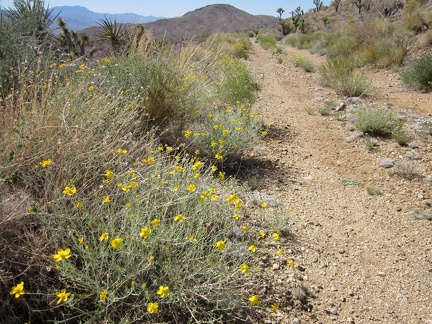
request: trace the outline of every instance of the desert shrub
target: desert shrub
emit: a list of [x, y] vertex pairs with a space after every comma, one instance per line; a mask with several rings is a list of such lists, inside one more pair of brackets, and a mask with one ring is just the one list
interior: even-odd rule
[[355, 72], [356, 63], [353, 58], [350, 57], [338, 58], [329, 59], [319, 67], [319, 72], [323, 79], [323, 83], [335, 89], [338, 94], [349, 97], [362, 95], [370, 91], [370, 82], [364, 78], [361, 74]]
[[320, 37], [320, 33], [311, 34], [309, 33], [307, 34], [290, 34], [283, 39], [284, 43], [300, 49], [310, 48]]
[[259, 35], [257, 39], [262, 48], [266, 49], [266, 50], [271, 48], [272, 47], [276, 44], [276, 41], [273, 36], [265, 35]]
[[[116, 323], [139, 322], [228, 322], [247, 320], [252, 309], [249, 297], [258, 295], [254, 277], [247, 274], [251, 265], [257, 262], [258, 230], [238, 230], [245, 225], [245, 192], [232, 180], [226, 179], [222, 167], [213, 164], [226, 157], [206, 159], [208, 150], [212, 149], [212, 138], [227, 151], [226, 156], [240, 157], [260, 134], [261, 121], [249, 113], [256, 87], [245, 63], [226, 54], [200, 47], [191, 47], [172, 52], [103, 59], [93, 62], [63, 60], [42, 62], [38, 69], [17, 80], [23, 83], [1, 101], [0, 138], [0, 189], [2, 210], [7, 216], [0, 221], [1, 289], [0, 317], [6, 322], [109, 322]], [[172, 146], [159, 141], [184, 117], [185, 125], [209, 132], [200, 145], [183, 137], [174, 138]], [[149, 107], [171, 107], [160, 114]], [[264, 224], [260, 230], [269, 231], [273, 228]], [[270, 305], [263, 297], [262, 304]]]
[[15, 82], [18, 75], [24, 70], [30, 72], [37, 67], [38, 62], [46, 55], [54, 44], [53, 39], [53, 35], [48, 26], [52, 23], [51, 10], [45, 8], [44, 1], [34, 1], [25, 0], [14, 2], [14, 6], [8, 10], [0, 11], [0, 95], [6, 93], [10, 82]]
[[291, 59], [295, 67], [299, 67], [305, 71], [308, 72], [313, 72], [315, 68], [313, 62], [308, 58], [304, 56], [297, 55]]
[[372, 196], [381, 196], [383, 194], [382, 190], [378, 187], [367, 187], [366, 189], [368, 194]]
[[237, 104], [239, 103], [250, 104], [254, 102], [256, 95], [257, 85], [253, 77], [246, 64], [238, 59], [234, 59], [227, 55], [223, 55], [217, 63], [218, 76], [216, 78], [216, 89], [220, 102], [227, 104]]
[[233, 45], [233, 47], [234, 57], [239, 58], [246, 59], [249, 57], [249, 53], [248, 51], [243, 44], [239, 43], [237, 43]]
[[353, 122], [356, 127], [361, 131], [372, 136], [386, 136], [391, 135], [395, 128], [403, 125], [403, 122], [397, 118], [391, 110], [387, 108], [371, 106], [361, 107], [355, 114], [355, 117]]
[[406, 5], [402, 22], [407, 29], [417, 33], [422, 32], [423, 28], [427, 29], [427, 28], [432, 22], [432, 11], [424, 8], [420, 8], [420, 3], [416, 1], [412, 1]]
[[425, 55], [417, 59], [409, 62], [402, 68], [400, 72], [402, 79], [406, 84], [411, 85], [417, 85], [420, 89], [428, 92], [432, 90], [432, 55]]
[[418, 178], [422, 177], [422, 171], [420, 166], [417, 161], [407, 160], [398, 160], [397, 162], [396, 160], [394, 167], [389, 171], [393, 174], [399, 175], [400, 177], [411, 180], [411, 179]]
[[362, 59], [364, 63], [373, 64], [379, 67], [392, 67], [401, 65], [412, 46], [413, 40], [413, 35], [412, 33], [402, 29], [393, 27], [389, 28], [382, 36], [375, 36], [373, 40], [363, 45], [362, 49], [360, 51]]
[[191, 129], [185, 130], [184, 135], [190, 144], [189, 145], [193, 150], [199, 152], [199, 155], [219, 166], [226, 166], [231, 167], [232, 164], [238, 163], [239, 159], [257, 142], [260, 137], [260, 131], [262, 124], [256, 115], [252, 114], [249, 107], [237, 104], [227, 106], [223, 112], [216, 108], [213, 113], [210, 113], [198, 123], [191, 125]]

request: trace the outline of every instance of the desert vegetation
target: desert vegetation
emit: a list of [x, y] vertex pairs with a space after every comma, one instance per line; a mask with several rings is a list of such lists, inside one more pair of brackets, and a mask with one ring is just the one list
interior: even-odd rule
[[[307, 299], [315, 294], [302, 285], [277, 300], [272, 292], [282, 279], [265, 273], [265, 268], [295, 268], [295, 261], [283, 255], [288, 242], [291, 207], [251, 195], [250, 186], [236, 178], [243, 165], [258, 163], [250, 157], [257, 143], [271, 130], [252, 109], [260, 86], [248, 66], [252, 36], [265, 49], [277, 56], [278, 67], [288, 63], [306, 72], [318, 72], [324, 85], [333, 88], [340, 97], [363, 97], [374, 91], [370, 81], [362, 72], [363, 67], [395, 69], [408, 85], [425, 92], [431, 90], [430, 21], [430, 1], [408, 2], [403, 8], [392, 2], [387, 4], [359, 1], [333, 1], [329, 8], [314, 0], [315, 9], [306, 13], [299, 7], [283, 20], [284, 9], [278, 9], [281, 36], [255, 29], [246, 34], [202, 34], [198, 41], [175, 43], [155, 38], [140, 27], [126, 28], [108, 20], [101, 21], [98, 40], [107, 44], [109, 55], [95, 56], [88, 37], [69, 30], [64, 21], [57, 21], [62, 33], [56, 37], [48, 27], [55, 20], [43, 1], [18, 0], [13, 9], [2, 13], [0, 24], [0, 128], [0, 274], [1, 288], [0, 317], [7, 322], [98, 322], [117, 323], [140, 322], [236, 322], [261, 320], [264, 313], [278, 313], [279, 306], [292, 307], [295, 299], [307, 310]], [[385, 105], [355, 105], [345, 112], [335, 101], [326, 101], [318, 112], [325, 118], [338, 109], [337, 119], [351, 122], [364, 137], [366, 146], [372, 150], [380, 138], [391, 138], [401, 145], [407, 145], [406, 120]], [[391, 172], [407, 180], [422, 179], [423, 171], [417, 162], [396, 162]], [[285, 43], [327, 57], [319, 67], [306, 54], [283, 58]], [[372, 186], [366, 189], [370, 196], [384, 195], [380, 187]], [[340, 178], [341, 185], [361, 185], [360, 181]], [[256, 188], [265, 180], [254, 178]], [[429, 136], [430, 123], [425, 123]], [[313, 108], [306, 109], [313, 116]]]
[[[47, 29], [51, 19], [43, 1], [21, 1], [22, 7], [16, 7], [2, 17], [1, 51], [2, 55], [1, 140], [0, 190], [1, 194], [1, 318], [8, 322], [66, 322], [70, 321], [91, 322], [105, 321], [114, 323], [144, 321], [201, 322], [246, 320], [255, 308], [277, 309], [277, 305], [255, 290], [254, 265], [259, 255], [275, 252], [260, 248], [266, 240], [279, 241], [287, 227], [268, 221], [253, 227], [246, 223], [247, 189], [231, 177], [225, 170], [235, 168], [262, 135], [262, 121], [251, 110], [257, 88], [255, 81], [244, 61], [250, 40], [240, 35], [215, 35], [201, 43], [174, 47], [151, 40], [150, 36], [135, 38], [134, 42], [124, 42], [118, 26], [108, 21], [102, 22], [105, 40], [111, 43], [114, 55], [93, 60], [70, 45], [67, 27], [61, 22], [65, 42], [59, 42]], [[265, 201], [258, 201], [259, 212], [268, 216], [272, 214]], [[27, 51], [11, 51], [31, 44], [33, 48]], [[280, 210], [275, 220], [285, 216]], [[6, 30], [18, 37], [11, 39]]]
[[[341, 95], [350, 96], [359, 96], [368, 92], [368, 82], [358, 73], [358, 69], [365, 66], [399, 69], [404, 80], [407, 84], [416, 86], [424, 91], [430, 91], [430, 47], [428, 27], [432, 21], [432, 10], [430, 1], [409, 1], [405, 3], [394, 1], [333, 1], [329, 7], [321, 6], [316, 1], [316, 8], [306, 13], [302, 11], [300, 7], [291, 13], [291, 17], [282, 20], [283, 9], [279, 8], [277, 12], [280, 16], [281, 34], [286, 35], [283, 42], [300, 49], [307, 49], [311, 52], [326, 56], [327, 61], [319, 70], [325, 83], [336, 89]], [[296, 27], [292, 29], [288, 29], [289, 24]], [[343, 89], [339, 88], [341, 84], [345, 85]]]

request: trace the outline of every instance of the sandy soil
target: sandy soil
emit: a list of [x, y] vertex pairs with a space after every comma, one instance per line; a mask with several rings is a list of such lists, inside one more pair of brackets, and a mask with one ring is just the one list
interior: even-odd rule
[[[338, 120], [333, 112], [329, 117], [317, 113], [327, 99], [351, 104], [349, 99], [338, 98], [334, 91], [321, 85], [318, 73], [307, 73], [293, 65], [290, 59], [297, 54], [310, 57], [317, 67], [324, 59], [290, 47], [285, 47], [282, 65], [277, 62], [277, 57], [254, 43], [250, 60], [251, 67], [260, 83], [261, 90], [254, 108], [270, 126], [268, 135], [257, 150], [276, 168], [261, 174], [255, 193], [272, 197], [282, 202], [290, 211], [292, 221], [291, 236], [281, 238], [286, 249], [284, 259], [294, 259], [295, 269], [288, 266], [273, 266], [272, 271], [276, 283], [270, 288], [280, 307], [279, 313], [267, 317], [265, 323], [432, 323], [432, 222], [426, 219], [417, 219], [409, 213], [416, 209], [430, 211], [432, 184], [426, 177], [432, 174], [432, 140], [430, 135], [419, 136], [412, 133], [413, 141], [411, 147], [401, 147], [392, 139], [378, 139], [378, 146], [372, 150], [368, 149], [362, 137], [347, 140], [356, 132], [348, 122]], [[404, 86], [396, 73], [392, 71], [374, 70], [365, 72], [372, 81], [375, 91], [355, 104], [375, 103], [392, 105], [393, 109], [404, 112], [409, 118], [432, 117], [432, 95], [419, 93]], [[409, 180], [391, 174], [379, 164], [381, 159], [409, 160], [406, 154], [414, 151], [417, 155], [415, 162], [421, 167], [422, 177]], [[366, 187], [380, 187], [383, 195], [369, 195]], [[343, 180], [353, 180], [359, 183], [350, 182], [343, 184]]]

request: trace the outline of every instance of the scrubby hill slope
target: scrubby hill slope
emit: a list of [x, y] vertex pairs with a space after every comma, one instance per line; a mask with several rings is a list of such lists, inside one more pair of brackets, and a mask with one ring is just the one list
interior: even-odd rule
[[178, 18], [164, 19], [144, 24], [146, 29], [152, 31], [153, 35], [158, 38], [164, 36], [169, 39], [189, 38], [211, 32], [221, 32], [230, 33], [250, 30], [257, 27], [267, 29], [273, 29], [278, 27], [278, 21], [276, 17], [261, 15], [253, 15], [229, 5], [223, 4], [216, 4], [197, 9], [186, 14]]

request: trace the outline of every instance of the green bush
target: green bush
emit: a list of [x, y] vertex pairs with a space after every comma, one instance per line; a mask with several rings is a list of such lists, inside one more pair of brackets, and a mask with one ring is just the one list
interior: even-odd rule
[[308, 58], [304, 56], [297, 55], [291, 59], [295, 67], [299, 67], [305, 71], [308, 72], [313, 72], [315, 68], [313, 62]]
[[244, 59], [248, 59], [249, 55], [249, 53], [247, 49], [245, 48], [244, 44], [238, 43], [237, 43], [233, 45], [234, 57]]
[[401, 127], [403, 125], [401, 121], [394, 114], [390, 109], [380, 107], [368, 106], [357, 111], [353, 122], [356, 127], [361, 131], [366, 134], [373, 136], [390, 136], [397, 127]]
[[266, 50], [271, 48], [271, 47], [275, 46], [276, 42], [275, 38], [273, 36], [261, 35], [259, 37], [258, 35], [257, 41], [258, 41], [262, 48], [266, 49]]
[[402, 64], [402, 63], [412, 46], [413, 42], [413, 33], [393, 26], [386, 29], [388, 29], [381, 37], [379, 36], [374, 37], [373, 40], [363, 45], [360, 51], [362, 59], [366, 64], [373, 64], [378, 67], [396, 67]]
[[416, 85], [422, 90], [428, 92], [432, 90], [432, 55], [424, 55], [418, 59], [410, 62], [405, 66], [401, 69], [400, 73], [403, 81], [409, 85]]
[[[167, 53], [147, 53], [90, 62], [63, 60], [41, 61], [39, 69], [18, 79], [22, 83], [1, 102], [0, 137], [1, 149], [0, 192], [8, 198], [7, 216], [0, 224], [0, 251], [2, 259], [0, 316], [5, 322], [109, 322], [113, 323], [148, 322], [231, 322], [248, 320], [252, 311], [251, 300], [256, 303], [256, 277], [248, 274], [261, 252], [255, 253], [260, 231], [268, 232], [275, 227], [270, 223], [247, 230], [244, 190], [232, 180], [225, 178], [220, 160], [240, 158], [260, 135], [261, 121], [249, 112], [255, 96], [256, 86], [245, 62], [202, 45]], [[185, 135], [192, 126], [195, 132], [187, 138], [176, 136], [171, 127], [178, 127]], [[162, 141], [167, 132], [172, 132], [174, 146]], [[222, 158], [214, 157], [212, 140], [216, 141]], [[262, 304], [270, 306], [268, 300], [262, 295]], [[275, 207], [275, 214], [283, 213]]]
[[370, 82], [363, 77], [362, 75], [355, 72], [356, 63], [353, 58], [349, 57], [339, 58], [328, 59], [325, 63], [320, 66], [319, 71], [323, 79], [323, 83], [335, 89], [338, 94], [349, 97], [362, 95], [370, 91]]
[[[102, 170], [96, 170], [101, 185], [99, 189], [74, 186], [73, 182], [66, 183], [56, 191], [55, 203], [51, 204], [52, 215], [40, 212], [38, 206], [34, 206], [34, 210], [42, 220], [50, 237], [49, 247], [53, 256], [60, 249], [71, 249], [71, 259], [57, 262], [50, 257], [45, 261], [53, 267], [60, 282], [50, 288], [57, 292], [63, 289], [73, 294], [62, 308], [62, 319], [77, 317], [82, 321], [96, 321], [125, 322], [144, 321], [148, 322], [165, 321], [183, 322], [192, 317], [197, 321], [228, 320], [234, 317], [243, 317], [241, 309], [247, 309], [247, 299], [253, 292], [248, 286], [241, 269], [242, 264], [252, 264], [253, 255], [247, 248], [254, 243], [249, 235], [234, 236], [243, 213], [239, 190], [234, 183], [223, 183], [212, 176], [212, 169], [205, 169], [201, 161], [178, 158], [172, 162], [165, 153], [166, 147], [161, 149], [148, 147], [148, 153], [139, 157], [138, 152], [131, 150], [124, 154], [114, 151], [105, 153], [112, 156], [111, 163], [103, 166]], [[52, 299], [48, 289], [39, 292], [41, 298]], [[76, 193], [68, 194], [66, 188], [76, 188]], [[150, 304], [157, 305], [157, 312], [152, 313]], [[131, 161], [136, 166], [129, 168]], [[129, 155], [138, 157], [135, 161]]]

